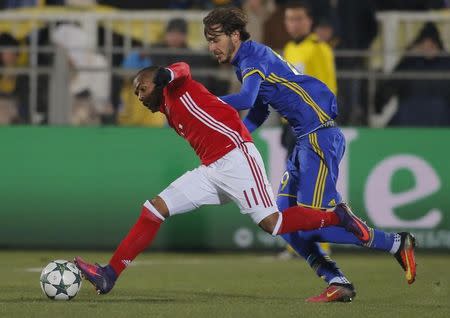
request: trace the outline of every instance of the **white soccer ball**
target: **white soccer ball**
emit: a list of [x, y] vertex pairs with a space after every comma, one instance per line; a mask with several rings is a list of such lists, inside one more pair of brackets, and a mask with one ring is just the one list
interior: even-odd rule
[[53, 300], [69, 300], [75, 297], [80, 289], [81, 288], [82, 280], [81, 274], [77, 267], [71, 262], [64, 260], [54, 260], [43, 268], [40, 278], [40, 283], [42, 290], [46, 296]]

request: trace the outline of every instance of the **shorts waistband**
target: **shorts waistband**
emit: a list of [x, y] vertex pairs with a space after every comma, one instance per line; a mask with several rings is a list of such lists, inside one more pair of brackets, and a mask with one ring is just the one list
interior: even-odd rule
[[337, 127], [337, 123], [333, 120], [330, 120], [316, 127], [310, 131], [304, 134], [297, 138], [300, 139], [316, 131], [321, 129], [328, 128]]

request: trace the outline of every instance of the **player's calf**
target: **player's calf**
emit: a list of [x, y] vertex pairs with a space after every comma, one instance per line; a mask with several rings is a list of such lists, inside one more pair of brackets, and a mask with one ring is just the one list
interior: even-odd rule
[[338, 225], [340, 221], [338, 215], [332, 212], [326, 212], [318, 209], [314, 209], [301, 206], [296, 206], [285, 209], [282, 213], [276, 212], [268, 216], [259, 223], [259, 226], [267, 232], [273, 235], [277, 235], [289, 233], [297, 231], [305, 231], [318, 229], [329, 226]]

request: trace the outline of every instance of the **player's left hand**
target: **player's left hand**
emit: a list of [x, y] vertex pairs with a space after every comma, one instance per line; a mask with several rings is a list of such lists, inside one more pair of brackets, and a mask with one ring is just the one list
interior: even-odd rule
[[156, 86], [160, 86], [164, 87], [165, 86], [170, 82], [171, 78], [171, 73], [167, 68], [161, 67], [156, 71], [154, 78], [153, 77], [153, 82]]

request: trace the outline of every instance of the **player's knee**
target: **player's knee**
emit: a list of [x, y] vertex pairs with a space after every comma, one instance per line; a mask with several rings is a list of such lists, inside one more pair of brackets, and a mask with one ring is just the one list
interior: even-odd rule
[[280, 226], [281, 214], [282, 213], [276, 212], [275, 212], [265, 218], [258, 224], [262, 229], [268, 233], [273, 235], [277, 235], [278, 230]]
[[165, 219], [169, 217], [169, 211], [167, 206], [165, 202], [161, 197], [157, 196], [156, 197], [144, 203], [144, 207], [148, 209], [153, 213], [159, 217], [163, 217]]

